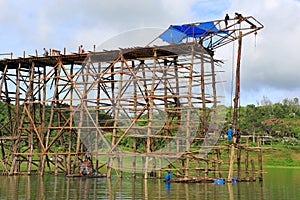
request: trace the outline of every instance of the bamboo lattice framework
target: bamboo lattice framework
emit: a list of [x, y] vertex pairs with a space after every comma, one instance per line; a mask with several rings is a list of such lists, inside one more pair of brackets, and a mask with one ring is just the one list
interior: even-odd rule
[[[210, 172], [221, 177], [224, 170], [221, 166], [221, 151], [230, 147], [215, 147], [224, 118], [217, 109], [221, 99], [216, 87], [221, 81], [216, 78], [219, 71], [215, 69], [219, 62], [213, 58], [213, 50], [248, 34], [254, 33], [264, 27], [252, 17], [240, 17], [230, 20], [230, 24], [224, 28], [221, 24], [225, 20], [219, 20], [214, 22], [221, 32], [226, 28], [228, 32], [214, 40], [211, 32], [203, 39], [196, 38], [191, 42], [139, 48], [133, 48], [80, 54], [52, 54], [48, 56], [33, 56], [14, 59], [10, 53], [10, 59], [0, 60], [0, 68], [2, 72], [0, 86], [2, 92], [0, 98], [7, 114], [7, 119], [1, 122], [0, 138], [1, 152], [0, 163], [2, 172], [10, 175], [36, 172], [41, 175], [48, 171], [56, 173], [75, 174], [78, 170], [78, 165], [85, 156], [92, 156], [96, 172], [103, 166], [107, 167], [107, 176], [111, 176], [112, 169], [122, 172], [142, 173], [143, 177], [156, 176], [161, 177], [162, 170], [174, 170], [178, 177], [200, 176], [200, 172], [204, 172], [204, 177], [208, 178]], [[249, 180], [248, 159], [248, 151], [252, 149], [246, 145], [245, 177]], [[259, 152], [258, 159], [260, 178], [262, 178], [261, 149], [253, 149]], [[252, 171], [252, 179], [256, 178], [255, 162], [251, 159]], [[238, 150], [238, 175], [242, 172], [240, 168], [241, 148]], [[191, 148], [192, 142], [202, 146], [195, 151]], [[203, 46], [202, 41], [208, 42], [208, 47]], [[244, 35], [236, 36], [242, 30]], [[230, 157], [234, 158], [234, 148]], [[208, 153], [212, 148], [216, 153]], [[207, 137], [209, 133], [213, 137]]]
[[[44, 57], [36, 57], [13, 59], [2, 61], [3, 72], [1, 82], [2, 93], [1, 99], [7, 106], [9, 121], [2, 125], [2, 137], [10, 137], [10, 153], [2, 155], [7, 158], [11, 157], [13, 162], [4, 164], [7, 171], [12, 174], [17, 173], [21, 170], [20, 163], [27, 163], [26, 170], [29, 174], [33, 165], [38, 168], [39, 173], [44, 174], [45, 165], [51, 163], [51, 155], [61, 154], [64, 161], [61, 169], [68, 173], [72, 173], [72, 167], [79, 157], [87, 151], [98, 158], [97, 161], [108, 164], [109, 168], [115, 166], [112, 157], [128, 156], [135, 165], [128, 167], [137, 171], [142, 164], [142, 171], [148, 172], [147, 155], [141, 165], [135, 158], [142, 153], [160, 156], [162, 160], [171, 160], [179, 157], [184, 151], [189, 151], [190, 145], [196, 135], [209, 128], [218, 130], [207, 123], [208, 117], [216, 117], [215, 109], [218, 101], [216, 96], [215, 63], [213, 59], [202, 46], [191, 44], [170, 45], [157, 47], [138, 48], [99, 52], [75, 55], [63, 55]], [[207, 113], [206, 106], [211, 105], [212, 113]]]

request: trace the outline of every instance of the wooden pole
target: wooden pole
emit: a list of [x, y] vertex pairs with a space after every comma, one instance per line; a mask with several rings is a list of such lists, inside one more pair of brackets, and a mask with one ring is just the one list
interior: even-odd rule
[[[71, 84], [70, 87], [70, 103], [69, 107], [70, 113], [70, 121], [69, 128], [70, 126], [69, 135], [69, 146], [68, 153], [69, 151], [68, 158], [68, 168], [67, 174], [69, 174], [73, 173], [74, 170], [71, 169], [73, 169], [71, 165], [72, 164], [71, 159], [72, 145], [73, 145], [72, 141], [73, 129], [72, 130], [73, 122], [73, 96], [74, 88], [73, 84]], [[70, 82], [73, 83], [73, 76], [74, 64], [72, 63], [70, 67], [70, 73], [68, 79], [69, 77]]]
[[[189, 72], [188, 91], [188, 109], [186, 115], [186, 136], [185, 147], [186, 145], [185, 151], [188, 152], [190, 151], [190, 142], [191, 130], [192, 118], [191, 118], [193, 110], [192, 100], [191, 95], [192, 97], [192, 88], [193, 78], [194, 60], [194, 47], [192, 47], [191, 58], [191, 62]], [[186, 159], [185, 178], [188, 178], [189, 174], [189, 169], [190, 163], [189, 154], [188, 156], [187, 154]]]
[[[166, 97], [168, 93], [168, 87], [167, 72], [168, 62], [166, 58], [164, 61], [164, 68], [163, 73], [164, 81], [163, 79], [164, 87], [164, 96], [165, 96], [164, 100], [165, 118], [165, 127], [164, 132], [166, 136], [170, 136], [170, 130], [169, 115], [169, 105]], [[168, 137], [167, 140], [167, 149], [169, 153], [171, 150], [171, 141]], [[170, 162], [171, 164], [171, 160], [167, 158], [168, 166], [169, 169], [171, 167]]]
[[238, 171], [238, 179], [242, 178], [241, 177], [241, 147], [242, 146], [238, 145], [237, 159]]
[[[117, 100], [115, 108], [112, 109], [115, 109], [115, 113], [114, 128], [113, 132], [116, 137], [117, 133], [117, 126], [118, 118], [121, 106], [120, 101], [121, 100]], [[120, 69], [121, 73], [119, 78], [119, 82], [117, 95], [117, 99], [121, 99], [122, 97], [121, 91], [123, 86], [123, 74], [124, 62], [121, 62], [121, 67]], [[120, 154], [118, 157], [119, 173], [119, 177], [122, 177], [122, 157]], [[115, 144], [114, 142], [113, 144]]]
[[217, 153], [217, 158], [218, 166], [219, 178], [222, 178], [221, 163], [221, 154], [220, 149], [216, 149]]
[[228, 182], [230, 182], [233, 176], [234, 164], [234, 157], [235, 151], [235, 147], [232, 143], [231, 147], [230, 162], [229, 171], [227, 179]]
[[255, 166], [254, 161], [251, 159], [252, 175], [252, 181], [256, 181], [256, 177]]
[[259, 178], [258, 176], [259, 181], [262, 181], [263, 179], [263, 169], [262, 156], [262, 152], [260, 146], [261, 145], [260, 141], [260, 137], [258, 137], [257, 140], [257, 144], [259, 149], [258, 150], [258, 157], [259, 173]]
[[216, 178], [216, 158], [215, 160], [216, 156], [214, 151], [212, 151], [211, 159], [212, 163], [213, 178]]
[[217, 93], [216, 86], [215, 69], [214, 60], [215, 59], [211, 58], [211, 65], [212, 81], [213, 97], [213, 113], [212, 117], [213, 127], [214, 134], [217, 138], [218, 134], [217, 115]]
[[[50, 138], [47, 135], [48, 131], [46, 129], [45, 131], [46, 126], [45, 122], [46, 116], [46, 101], [47, 87], [45, 79], [46, 75], [46, 66], [43, 66], [43, 89], [42, 87], [43, 93], [42, 110], [42, 125], [41, 123], [43, 130], [42, 129], [44, 137], [44, 142], [46, 142], [46, 147], [48, 143], [47, 139]], [[43, 155], [42, 157], [40, 175], [43, 175], [45, 170], [45, 166], [47, 158], [47, 155]], [[45, 136], [46, 134], [46, 138]]]
[[[158, 52], [154, 51], [153, 64], [153, 68], [151, 86], [151, 97], [149, 100], [148, 116], [149, 116], [147, 132], [146, 147], [146, 154], [150, 153], [151, 149], [150, 150], [151, 142], [152, 130], [153, 120], [153, 116], [154, 100], [152, 97], [154, 96], [155, 88], [155, 79], [156, 65], [157, 53]], [[145, 169], [144, 178], [146, 179], [148, 178], [149, 160], [150, 158], [147, 154], [146, 156], [145, 165]]]
[[[117, 108], [115, 104], [115, 89], [114, 76], [115, 64], [111, 69], [110, 71], [112, 75], [111, 76], [111, 80], [110, 84], [111, 88], [111, 93], [112, 113], [112, 117], [114, 117], [114, 127], [112, 131], [112, 141], [111, 139], [112, 148], [114, 147], [116, 143], [117, 125], [117, 118], [116, 114], [117, 114], [116, 108]], [[111, 177], [111, 172], [115, 156], [109, 156], [108, 161], [107, 177]], [[113, 150], [115, 151], [111, 153], [116, 153], [117, 150]], [[119, 161], [119, 158], [117, 158], [118, 160]], [[123, 62], [122, 62], [123, 64], [125, 63]], [[117, 163], [119, 164], [119, 162]]]
[[[27, 111], [28, 115], [32, 115], [30, 116], [31, 120], [32, 118], [31, 123], [29, 123], [28, 140], [28, 148], [30, 152], [27, 157], [28, 161], [27, 162], [27, 174], [29, 175], [31, 172], [32, 159], [32, 154], [34, 147], [33, 148], [34, 143], [33, 138], [33, 132], [34, 134], [33, 128], [35, 125], [35, 117], [34, 104], [24, 104], [24, 108], [29, 107], [27, 108], [28, 112]], [[34, 61], [31, 66], [30, 73], [29, 85], [28, 90], [28, 101], [34, 101], [33, 93], [34, 83], [34, 78], [35, 68]]]
[[[233, 129], [236, 130], [238, 114], [239, 92], [240, 94], [240, 63], [241, 57], [242, 39], [242, 33], [240, 30], [239, 34], [238, 45], [238, 55], [237, 59], [236, 78], [236, 84], [235, 93], [234, 104], [233, 123]], [[234, 158], [234, 154], [235, 148], [233, 144], [231, 147], [231, 151], [230, 162], [229, 171], [227, 180], [230, 181], [232, 177], [233, 173]], [[233, 142], [235, 143], [235, 139], [232, 140], [234, 140]]]
[[235, 87], [236, 85], [235, 92], [234, 105], [233, 122], [233, 130], [237, 131], [236, 130], [238, 114], [239, 99], [240, 89], [240, 68], [241, 58], [242, 40], [242, 33], [241, 31], [239, 32], [238, 47], [237, 65], [236, 72], [236, 82]]
[[[97, 92], [96, 109], [96, 122], [99, 122], [100, 106], [101, 89], [101, 86], [100, 81], [98, 81], [97, 86]], [[98, 149], [99, 147], [97, 142], [96, 147], [96, 153], [97, 151], [96, 160], [96, 168], [98, 173], [99, 165], [99, 160], [100, 158], [98, 154], [99, 149]], [[97, 68], [96, 72], [99, 74], [101, 74], [101, 64], [99, 61], [97, 64]], [[97, 133], [96, 138], [98, 142], [100, 138], [100, 137], [98, 133]]]
[[55, 165], [55, 170], [54, 174], [57, 175], [58, 175], [58, 157], [57, 153], [58, 153], [57, 149], [55, 149], [54, 159]]
[[[133, 81], [133, 91], [134, 89], [133, 96], [133, 111], [134, 109], [133, 114], [134, 119], [138, 118], [137, 117], [137, 110], [138, 112], [137, 104], [138, 106], [137, 97], [137, 81], [135, 78]], [[133, 167], [132, 172], [134, 179], [136, 176], [136, 156], [133, 156], [133, 160], [132, 167]], [[132, 146], [134, 154], [136, 154], [137, 148], [137, 140], [134, 136], [133, 141], [133, 142]], [[132, 67], [134, 70], [135, 66], [135, 62], [133, 61], [132, 61]]]
[[201, 52], [201, 76], [200, 74], [201, 78], [200, 82], [201, 88], [201, 93], [202, 109], [202, 129], [201, 127], [202, 133], [206, 134], [207, 132], [207, 124], [206, 120], [207, 120], [206, 108], [205, 91], [205, 71], [204, 67], [203, 52]]

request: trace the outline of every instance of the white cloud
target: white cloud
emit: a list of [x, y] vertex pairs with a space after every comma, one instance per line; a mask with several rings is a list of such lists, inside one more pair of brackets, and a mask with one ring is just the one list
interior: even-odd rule
[[[84, 1], [78, 0], [62, 1], [54, 0], [50, 1], [42, 0], [37, 2], [32, 0], [8, 1], [1, 0], [0, 4], [1, 8], [0, 19], [0, 27], [2, 31], [0, 38], [2, 52], [13, 51], [17, 57], [25, 50], [30, 54], [36, 49], [49, 48], [67, 48], [68, 52], [76, 51], [78, 45], [83, 44], [87, 49], [91, 49], [93, 44], [98, 45], [125, 32], [137, 29], [153, 27], [166, 29], [170, 24], [177, 24], [218, 19], [222, 19], [225, 13], [229, 13], [232, 17], [234, 12], [239, 12], [246, 16], [252, 15], [264, 24], [265, 28], [257, 33], [256, 48], [254, 35], [243, 38], [242, 63], [242, 94], [250, 93], [253, 95], [247, 95], [247, 101], [255, 103], [256, 96], [267, 93], [274, 97], [286, 94], [299, 93], [300, 80], [297, 73], [299, 65], [300, 39], [300, 25], [298, 21], [300, 17], [300, 2], [295, 0], [253, 0], [249, 1], [231, 0], [218, 0], [214, 1], [208, 0], [128, 0], [124, 1], [116, 0], [94, 0]], [[217, 51], [216, 56], [227, 61], [223, 68], [227, 71], [223, 78], [230, 82], [232, 53], [232, 43]]]
[[[244, 103], [254, 103], [259, 100], [264, 96], [278, 101], [279, 96], [282, 100], [287, 97], [299, 97], [300, 87], [300, 80], [298, 76], [299, 64], [300, 41], [299, 37], [300, 33], [300, 25], [298, 21], [300, 18], [300, 5], [299, 1], [291, 0], [257, 0], [247, 1], [231, 0], [231, 7], [226, 11], [232, 15], [235, 12], [239, 12], [246, 16], [251, 15], [264, 24], [265, 28], [258, 32], [256, 39], [256, 48], [255, 45], [255, 39], [254, 35], [244, 37], [243, 41], [241, 75], [241, 85], [242, 89], [241, 93]], [[229, 45], [217, 54], [228, 61], [224, 67], [228, 69], [225, 75], [226, 79], [230, 81], [231, 75], [232, 45]], [[236, 45], [235, 52], [238, 50]]]

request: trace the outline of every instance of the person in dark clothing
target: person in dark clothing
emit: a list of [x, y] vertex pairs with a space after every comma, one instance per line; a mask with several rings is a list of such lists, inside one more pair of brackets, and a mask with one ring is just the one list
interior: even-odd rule
[[43, 56], [47, 57], [49, 54], [49, 52], [45, 49], [47, 48], [43, 48], [44, 52]]
[[240, 143], [241, 133], [240, 129], [237, 129], [235, 136], [236, 136], [236, 144], [239, 144]]
[[226, 29], [228, 25], [228, 21], [230, 18], [228, 14], [229, 13], [227, 13], [224, 20], [225, 21]]

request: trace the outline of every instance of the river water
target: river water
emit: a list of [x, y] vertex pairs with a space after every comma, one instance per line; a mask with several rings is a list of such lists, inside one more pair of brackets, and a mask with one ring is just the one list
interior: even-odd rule
[[22, 199], [82, 199], [173, 199], [205, 199], [209, 200], [222, 199], [236, 199], [247, 200], [258, 199], [285, 200], [300, 199], [300, 169], [282, 168], [269, 168], [264, 170], [266, 171], [263, 182], [233, 183], [235, 184], [227, 183], [222, 185], [218, 185], [211, 183], [207, 184], [189, 183], [191, 184], [177, 183], [166, 184], [161, 180], [150, 179], [146, 180], [138, 178], [134, 179], [125, 177], [121, 179], [117, 177], [112, 177], [111, 179], [101, 178], [69, 178], [62, 176], [46, 175], [42, 177], [38, 176], [0, 176], [0, 199], [9, 199], [13, 200]]

